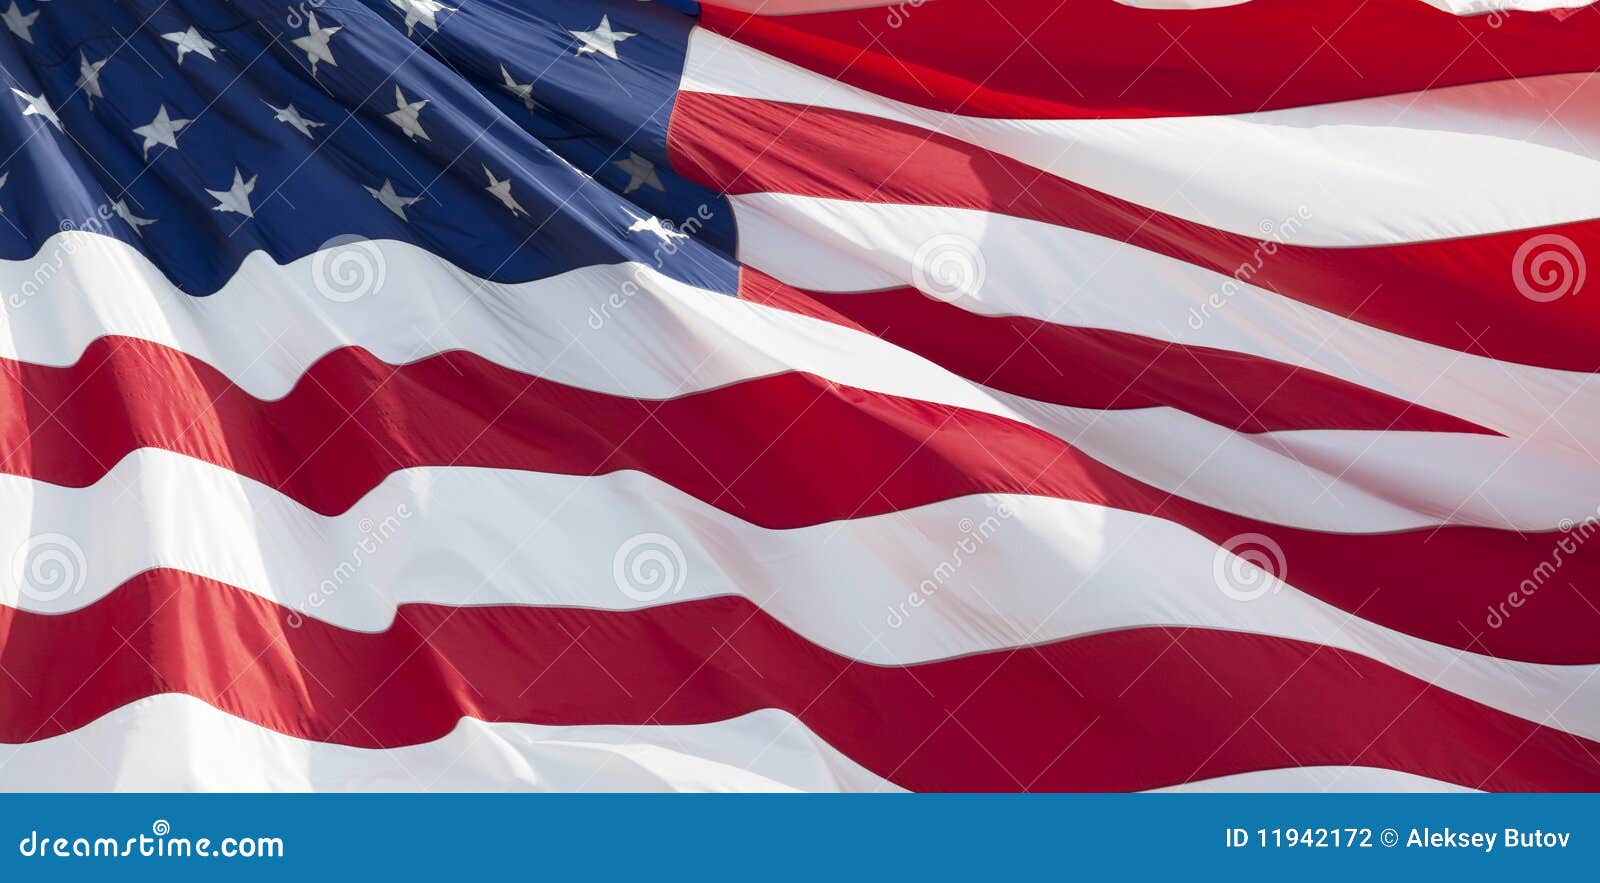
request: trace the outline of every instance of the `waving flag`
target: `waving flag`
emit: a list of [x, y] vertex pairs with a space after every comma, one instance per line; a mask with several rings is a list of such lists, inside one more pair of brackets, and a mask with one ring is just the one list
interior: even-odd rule
[[742, 9], [657, 0], [0, 0], [0, 311], [0, 744], [0, 786], [25, 789], [506, 789], [1122, 790], [1166, 787], [1569, 790], [1600, 788], [1600, 391], [1600, 313], [1585, 259], [1600, 250], [1600, 10], [1551, 0], [912, 0], [896, 5], [747, 0]]

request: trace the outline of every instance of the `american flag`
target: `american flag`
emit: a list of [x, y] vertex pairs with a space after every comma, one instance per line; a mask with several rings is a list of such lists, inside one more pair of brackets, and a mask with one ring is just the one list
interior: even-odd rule
[[1600, 313], [1584, 256], [1600, 254], [1600, 12], [1578, 0], [745, 0], [721, 7], [668, 0], [0, 0], [0, 396], [0, 787], [12, 789], [1127, 790], [1172, 788], [1585, 790], [1600, 787], [1600, 436]]

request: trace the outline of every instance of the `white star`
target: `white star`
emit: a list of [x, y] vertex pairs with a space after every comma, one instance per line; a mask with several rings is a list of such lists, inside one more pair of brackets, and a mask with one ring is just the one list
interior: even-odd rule
[[10, 90], [27, 104], [22, 111], [23, 116], [34, 115], [41, 117], [62, 131], [62, 125], [57, 115], [43, 95], [33, 96], [28, 93], [14, 87]]
[[628, 229], [628, 233], [648, 232], [658, 237], [665, 244], [670, 244], [675, 239], [689, 239], [688, 235], [673, 229], [665, 223], [658, 217], [652, 216], [647, 219], [630, 215], [634, 222]]
[[527, 213], [511, 193], [511, 182], [509, 178], [505, 180], [497, 180], [488, 167], [484, 166], [484, 170], [490, 184], [485, 189], [511, 211], [514, 216], [521, 215], [526, 217]]
[[458, 10], [445, 6], [436, 0], [389, 0], [393, 5], [406, 13], [405, 23], [408, 37], [412, 36], [415, 26], [419, 23], [437, 32], [438, 28], [436, 14], [441, 11], [453, 12]]
[[211, 61], [216, 60], [212, 52], [218, 45], [202, 36], [194, 26], [190, 26], [186, 31], [163, 34], [162, 38], [177, 45], [177, 61], [181, 65], [186, 55], [192, 52], [200, 55]]
[[14, 0], [4, 13], [0, 13], [0, 18], [9, 30], [26, 42], [31, 44], [33, 40], [29, 30], [40, 14], [39, 10], [23, 15]]
[[507, 70], [503, 63], [499, 66], [503, 77], [502, 88], [521, 100], [527, 110], [532, 111], [539, 106], [533, 97], [533, 84], [519, 84]]
[[603, 15], [600, 24], [592, 31], [568, 31], [578, 39], [581, 45], [576, 50], [577, 55], [592, 53], [602, 54], [614, 60], [619, 60], [615, 44], [637, 35], [637, 33], [614, 31], [608, 21], [608, 16]]
[[148, 219], [136, 216], [128, 207], [125, 200], [118, 200], [112, 203], [112, 207], [117, 216], [129, 224], [135, 234], [142, 238], [142, 227], [155, 223], [157, 219]]
[[395, 191], [389, 179], [385, 179], [381, 189], [362, 186], [387, 209], [405, 221], [410, 222], [405, 213], [406, 207], [422, 201], [422, 197], [401, 197]]
[[177, 149], [176, 134], [192, 122], [188, 119], [171, 120], [164, 105], [161, 105], [155, 118], [150, 124], [133, 128], [134, 133], [144, 137], [143, 147], [144, 157], [148, 160], [149, 150], [157, 144]]
[[80, 51], [80, 75], [75, 84], [86, 94], [89, 105], [92, 109], [94, 98], [104, 98], [99, 78], [101, 68], [108, 62], [109, 58], [94, 62], [90, 62], [84, 53]]
[[628, 174], [631, 178], [624, 189], [623, 194], [631, 193], [643, 186], [648, 186], [657, 191], [665, 191], [653, 163], [636, 152], [631, 151], [626, 159], [613, 162], [615, 166]]
[[420, 125], [420, 112], [429, 103], [429, 99], [408, 103], [399, 86], [395, 86], [397, 110], [386, 115], [386, 118], [401, 128], [402, 132], [412, 139], [431, 140]]
[[236, 167], [231, 187], [223, 191], [206, 190], [219, 204], [213, 207], [213, 211], [229, 211], [253, 218], [253, 212], [249, 198], [255, 187], [258, 176], [253, 175], [249, 181], [245, 181], [240, 170]]
[[331, 52], [330, 41], [333, 35], [342, 30], [342, 26], [327, 28], [320, 28], [313, 13], [308, 13], [308, 35], [293, 39], [292, 44], [305, 52], [312, 69], [313, 76], [316, 76], [319, 62], [325, 62], [333, 66], [338, 66]]
[[311, 130], [315, 127], [323, 127], [328, 124], [311, 120], [302, 116], [292, 103], [283, 108], [279, 108], [264, 100], [264, 103], [275, 111], [274, 119], [288, 124], [308, 138], [315, 138]]

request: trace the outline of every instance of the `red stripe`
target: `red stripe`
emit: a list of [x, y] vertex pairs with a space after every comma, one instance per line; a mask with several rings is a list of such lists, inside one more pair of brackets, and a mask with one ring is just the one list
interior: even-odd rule
[[1558, 559], [1573, 591], [1553, 588], [1518, 609], [1502, 627], [1476, 638], [1467, 631], [1549, 560], [1563, 535], [1458, 527], [1368, 535], [1335, 534], [1272, 525], [1211, 508], [1141, 483], [1098, 462], [1054, 435], [1002, 417], [839, 385], [813, 375], [786, 373], [663, 401], [627, 399], [530, 377], [459, 351], [395, 368], [360, 349], [338, 350], [316, 363], [285, 398], [263, 403], [231, 384], [215, 369], [178, 351], [140, 340], [109, 338], [95, 342], [77, 365], [61, 368], [0, 360], [0, 470], [62, 485], [87, 486], [137, 447], [163, 447], [260, 480], [325, 515], [344, 511], [395, 470], [426, 466], [478, 466], [578, 475], [640, 470], [754, 524], [780, 529], [885, 513], [978, 493], [1032, 494], [1092, 503], [1165, 518], [1223, 544], [1239, 534], [1263, 533], [1282, 546], [1293, 585], [1363, 618], [1442, 644], [1504, 657], [1552, 663], [1600, 663], [1600, 633], [1593, 628], [1593, 609], [1600, 606], [1600, 544], [1582, 545]]
[[551, 608], [403, 606], [390, 630], [378, 633], [348, 632], [311, 619], [291, 628], [287, 610], [255, 595], [186, 574], [153, 570], [96, 604], [69, 615], [42, 615], [0, 608], [0, 633], [8, 677], [0, 678], [0, 742], [25, 742], [69, 732], [126, 703], [163, 692], [185, 692], [257, 724], [301, 738], [373, 748], [403, 746], [444, 737], [462, 716], [550, 725], [706, 723], [770, 707], [792, 712], [827, 741], [877, 774], [915, 790], [1122, 790], [1297, 764], [1374, 764], [1486, 789], [1600, 790], [1600, 745], [1483, 706], [1357, 655], [1276, 638], [1206, 630], [1145, 629], [1096, 635], [1022, 651], [992, 653], [908, 667], [880, 667], [853, 662], [808, 643], [742, 598], [718, 598], [630, 612]]
[[1314, 371], [1231, 351], [1174, 344], [1120, 332], [1059, 325], [1024, 317], [989, 317], [970, 313], [909, 288], [848, 294], [801, 291], [749, 268], [742, 269], [741, 298], [859, 329], [923, 356], [968, 379], [1013, 394], [1072, 407], [1106, 410], [1171, 407], [1233, 429], [1249, 433], [1312, 429], [1495, 433], [1458, 418]]
[[1516, 12], [1462, 18], [1414, 0], [1257, 0], [1237, 6], [1201, 11], [1139, 9], [1108, 0], [1008, 0], [936, 0], [920, 4], [786, 17], [761, 17], [708, 5], [702, 7], [701, 26], [833, 78], [910, 104], [969, 115], [1008, 118], [1091, 118], [1231, 114], [1331, 102], [1516, 77], [1595, 70], [1600, 17], [1592, 11]]
[[[871, 116], [821, 108], [697, 93], [680, 93], [672, 118], [669, 139], [673, 167], [688, 178], [728, 193], [776, 192], [865, 202], [945, 206], [994, 212], [1086, 231], [1231, 276], [1248, 267], [1247, 282], [1373, 327], [1462, 352], [1542, 367], [1585, 372], [1600, 370], [1600, 307], [1593, 298], [1567, 297], [1550, 302], [1532, 302], [1518, 291], [1512, 275], [1518, 249], [1534, 234], [1527, 231], [1497, 233], [1461, 239], [1347, 248], [1323, 248], [1280, 244], [1207, 227], [1112, 197], [955, 138]], [[1600, 254], [1600, 220], [1550, 227], [1573, 241], [1583, 253]]]

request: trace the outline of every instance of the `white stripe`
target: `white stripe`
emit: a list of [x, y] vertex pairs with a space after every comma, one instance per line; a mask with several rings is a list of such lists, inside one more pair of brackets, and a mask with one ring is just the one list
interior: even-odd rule
[[[1140, 119], [1020, 120], [967, 117], [905, 104], [835, 81], [698, 27], [690, 38], [681, 89], [839, 109], [881, 117], [959, 138], [1104, 192], [1197, 223], [1259, 238], [1269, 224], [1283, 241], [1311, 245], [1346, 246], [1429, 240], [1527, 228], [1600, 217], [1600, 125], [1586, 109], [1600, 102], [1600, 78], [1587, 73], [1534, 77], [1244, 115]], [[1285, 220], [1309, 214], [1310, 222], [1285, 226]]]
[[[595, 267], [523, 285], [488, 284], [405, 242], [364, 243], [362, 257], [383, 270], [384, 285], [354, 302], [335, 302], [318, 295], [318, 276], [340, 253], [320, 253], [284, 267], [254, 253], [234, 280], [208, 299], [178, 292], [136, 251], [111, 238], [61, 233], [49, 247], [62, 252], [62, 271], [38, 291], [24, 286], [35, 264], [0, 261], [0, 291], [31, 295], [2, 302], [8, 333], [0, 334], [0, 356], [53, 366], [75, 363], [92, 340], [111, 333], [159, 342], [210, 363], [252, 395], [280, 398], [330, 349], [358, 345], [395, 364], [457, 348], [553, 381], [631, 398], [670, 398], [787, 371], [805, 371], [854, 387], [979, 411], [1043, 427], [1138, 478], [1226, 509], [1278, 523], [1361, 533], [1452, 523], [1540, 530], [1593, 514], [1600, 476], [1575, 466], [1586, 454], [1563, 427], [1593, 426], [1588, 414], [1600, 414], [1600, 387], [1581, 386], [1590, 376], [1493, 362], [1400, 338], [1253, 290], [1240, 293], [1196, 332], [1184, 325], [1186, 310], [1210, 297], [1221, 277], [1136, 250], [1110, 251], [1106, 240], [1051, 227], [1018, 230], [987, 214], [772, 197], [740, 198], [739, 219], [750, 260], [775, 274], [818, 289], [915, 276], [906, 257], [931, 230], [972, 231], [992, 254], [982, 299], [960, 298], [963, 307], [1036, 312], [1054, 320], [1159, 336], [1170, 327], [1185, 341], [1297, 363], [1504, 431], [1530, 425], [1553, 443], [1442, 437], [1424, 441], [1393, 434], [1281, 434], [1271, 439], [1232, 434], [1176, 410], [1111, 413], [1046, 405], [981, 387], [869, 334], [693, 288], [638, 266]], [[1029, 257], [1039, 273], [1077, 280], [1110, 296], [1053, 294], [1011, 269], [1010, 242], [1025, 235], [1060, 235]], [[831, 275], [787, 226], [810, 233], [834, 262], [859, 262], [851, 274]], [[1492, 466], [1482, 472], [1412, 468], [1444, 457]], [[1307, 493], [1285, 494], [1237, 475], [1255, 475]], [[987, 222], [998, 225], [992, 241], [978, 234]], [[859, 242], [833, 230], [858, 230]], [[1152, 440], [1172, 441], [1151, 452]]]
[[[786, 712], [770, 708], [711, 724], [668, 726], [543, 726], [462, 720], [451, 734], [432, 743], [391, 749], [365, 749], [293, 738], [229, 715], [187, 694], [162, 694], [127, 705], [76, 731], [27, 744], [0, 746], [0, 792], [202, 791], [207, 792], [315, 791], [770, 792], [897, 792], [903, 790], [846, 758]], [[1327, 766], [1253, 771], [1156, 789], [1161, 792], [1412, 792], [1473, 790], [1410, 773], [1379, 768]]]
[[[1020, 415], [989, 391], [870, 335], [689, 286], [637, 264], [593, 266], [521, 285], [486, 282], [413, 245], [390, 240], [323, 251], [281, 267], [260, 251], [249, 256], [233, 279], [211, 297], [194, 297], [177, 290], [137, 251], [115, 239], [74, 232], [55, 235], [45, 249], [60, 252], [62, 267], [41, 287], [30, 287], [35, 262], [0, 262], [0, 292], [16, 292], [0, 302], [6, 332], [0, 338], [0, 356], [54, 366], [75, 364], [92, 341], [111, 334], [157, 342], [204, 360], [255, 397], [270, 399], [285, 395], [313, 363], [337, 348], [360, 345], [389, 363], [403, 364], [442, 352], [464, 349], [505, 367], [586, 389], [644, 399], [669, 398], [789, 371], [806, 371], [857, 387], [941, 402], [1019, 419]], [[320, 296], [332, 267], [345, 256], [366, 259], [383, 285], [353, 301], [340, 302]]]
[[[1107, 329], [1185, 344], [1232, 350], [1304, 367], [1460, 417], [1505, 434], [1583, 451], [1566, 427], [1600, 426], [1600, 389], [1591, 374], [1537, 368], [1455, 351], [1373, 328], [1203, 268], [1093, 234], [1036, 221], [968, 209], [867, 203], [767, 193], [732, 197], [741, 232], [740, 260], [801, 289], [850, 292], [913, 285], [981, 315], [1019, 315], [1065, 325]], [[953, 272], [943, 287], [936, 273]]]
[[[29, 513], [31, 517], [0, 520], [0, 560], [9, 561], [0, 601], [57, 615], [90, 605], [136, 573], [162, 565], [209, 576], [343, 628], [377, 631], [390, 624], [397, 604], [415, 602], [455, 605], [524, 604], [624, 610], [723, 595], [745, 596], [803, 636], [839, 654], [880, 665], [913, 664], [1118, 629], [1163, 625], [1240, 630], [1337, 647], [1362, 654], [1490, 706], [1537, 721], [1560, 709], [1557, 727], [1600, 738], [1600, 680], [1590, 680], [1596, 666], [1557, 666], [1505, 661], [1447, 648], [1385, 629], [1309, 597], [1220, 552], [1212, 542], [1168, 521], [1094, 505], [1026, 496], [971, 496], [892, 514], [789, 530], [758, 528], [639, 473], [576, 477], [462, 468], [415, 469], [396, 474], [342, 516], [320, 517], [266, 487], [224, 470], [164, 452], [143, 450], [122, 461], [101, 483], [79, 490], [0, 476], [0, 511]], [[654, 550], [665, 569], [655, 582], [635, 581], [633, 566]], [[1216, 582], [1244, 566], [1231, 595]], [[1293, 584], [1295, 561], [1289, 559], [1284, 576]]]
[[[254, 254], [227, 287], [200, 299], [178, 292], [137, 252], [117, 240], [78, 233], [60, 234], [49, 247], [63, 251], [63, 269], [40, 289], [23, 288], [33, 263], [0, 262], [0, 290], [31, 295], [4, 301], [0, 355], [53, 366], [72, 364], [97, 337], [117, 333], [175, 347], [210, 363], [256, 397], [283, 396], [310, 365], [334, 348], [356, 344], [395, 364], [457, 348], [544, 378], [607, 393], [648, 399], [674, 397], [786, 371], [804, 371], [862, 389], [971, 409], [1039, 426], [1141, 480], [1227, 510], [1277, 523], [1334, 531], [1381, 532], [1450, 523], [1537, 530], [1592, 516], [1600, 480], [1569, 427], [1600, 420], [1600, 389], [1582, 375], [1494, 362], [1410, 341], [1252, 289], [1238, 294], [1196, 331], [1185, 326], [1186, 311], [1213, 295], [1222, 277], [1093, 236], [976, 212], [879, 206], [773, 196], [738, 199], [745, 255], [757, 266], [810, 287], [870, 287], [871, 280], [912, 280], [910, 261], [923, 237], [969, 232], [989, 255], [982, 298], [960, 298], [963, 308], [1038, 313], [1053, 321], [1122, 330], [1255, 354], [1315, 369], [1511, 433], [1531, 426], [1538, 440], [1376, 433], [1299, 432], [1262, 436], [1237, 435], [1176, 410], [1105, 412], [1046, 405], [982, 387], [869, 334], [683, 285], [636, 265], [601, 266], [517, 286], [485, 283], [412, 246], [394, 242], [366, 243], [361, 255], [383, 269], [384, 285], [356, 301], [338, 302], [319, 296], [319, 272], [340, 256], [326, 251], [283, 267]], [[1077, 281], [1087, 290], [1057, 292], [1029, 283], [1033, 273]], [[1012, 259], [1032, 236], [1028, 272]], [[1453, 461], [1481, 469], [1437, 468]]]
[[[1428, 528], [1442, 523], [1544, 533], [1564, 522], [1600, 517], [1600, 471], [1581, 449], [1527, 444], [1523, 440], [1484, 435], [1389, 431], [1292, 431], [1250, 435], [1234, 432], [1190, 415], [1166, 409], [1100, 412], [1018, 402], [1018, 409], [1030, 414], [1033, 423], [1067, 440], [1097, 460], [1139, 480], [1194, 501], [1275, 524], [1340, 533], [1369, 533]], [[1585, 425], [1565, 416], [1563, 422], [1579, 429]]]
[[1420, 0], [1444, 11], [1463, 16], [1483, 14], [1498, 11], [1543, 11], [1559, 9], [1579, 9], [1592, 5], [1596, 0]]
[[[262, 252], [249, 255], [236, 275], [219, 292], [204, 298], [183, 294], [135, 249], [111, 238], [70, 231], [53, 237], [45, 249], [58, 255], [62, 267], [41, 285], [32, 282], [35, 262], [0, 262], [0, 292], [15, 293], [0, 301], [6, 332], [0, 339], [0, 357], [56, 366], [75, 364], [92, 341], [111, 334], [166, 344], [210, 364], [251, 395], [267, 399], [285, 396], [311, 365], [336, 348], [357, 345], [396, 365], [459, 349], [542, 378], [615, 395], [646, 399], [670, 398], [788, 371], [810, 372], [849, 385], [1022, 419], [1007, 401], [912, 354], [863, 333], [685, 285], [638, 264], [593, 266], [521, 285], [486, 282], [413, 245], [391, 241], [368, 242], [318, 253], [281, 267]], [[333, 267], [346, 258], [365, 260], [379, 286], [348, 303], [323, 297]]]
[[1477, 793], [1475, 789], [1402, 771], [1360, 766], [1312, 766], [1256, 771], [1219, 777], [1153, 790], [1158, 793], [1422, 793], [1428, 792]]
[[450, 734], [432, 743], [393, 749], [364, 749], [297, 739], [236, 718], [185, 694], [162, 694], [124, 706], [73, 732], [32, 743], [0, 746], [0, 789], [8, 792], [191, 791], [626, 791], [901, 791], [843, 756], [788, 713], [767, 708], [718, 723], [680, 726], [542, 726], [462, 720]]

